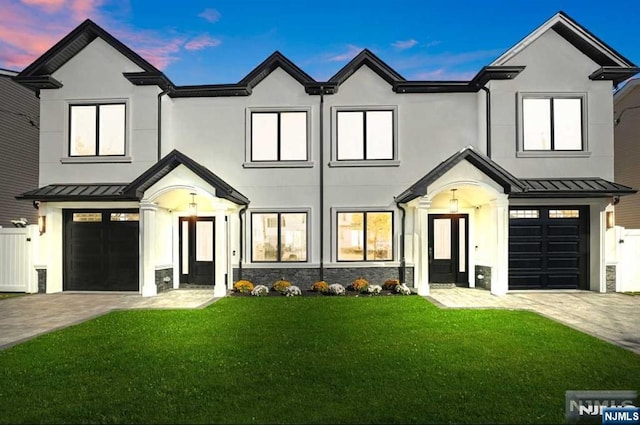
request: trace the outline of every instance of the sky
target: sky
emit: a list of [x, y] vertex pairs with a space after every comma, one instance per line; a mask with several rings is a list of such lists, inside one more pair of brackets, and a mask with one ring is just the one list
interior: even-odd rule
[[560, 10], [564, 12], [632, 62], [640, 65], [640, 0], [623, 0], [608, 2], [589, 0], [469, 0], [445, 1], [423, 0], [180, 0], [0, 0], [0, 68], [19, 71], [31, 63], [88, 17], [161, 70], [177, 85], [236, 83], [277, 49], [317, 81], [326, 81], [364, 48], [368, 48], [408, 80], [467, 80]]

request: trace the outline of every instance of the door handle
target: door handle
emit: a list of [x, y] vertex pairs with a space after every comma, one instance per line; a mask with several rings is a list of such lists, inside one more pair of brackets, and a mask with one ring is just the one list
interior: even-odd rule
[[428, 258], [429, 264], [431, 264], [433, 260], [433, 247], [429, 247], [428, 250]]

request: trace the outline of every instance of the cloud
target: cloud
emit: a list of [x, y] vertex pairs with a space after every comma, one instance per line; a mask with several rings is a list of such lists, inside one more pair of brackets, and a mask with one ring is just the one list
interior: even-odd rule
[[211, 23], [214, 23], [219, 21], [221, 17], [221, 16], [220, 12], [215, 9], [207, 8], [197, 16], [200, 17]]
[[409, 49], [417, 45], [418, 41], [414, 39], [408, 39], [410, 40], [401, 41], [397, 41], [393, 43], [392, 44], [393, 47], [399, 50], [404, 50]]
[[184, 45], [185, 49], [192, 51], [199, 50], [209, 47], [216, 47], [220, 45], [221, 41], [208, 35], [204, 34], [194, 38], [188, 42]]
[[344, 62], [350, 60], [363, 50], [363, 48], [353, 45], [349, 44], [346, 48], [346, 52], [341, 53], [337, 54], [331, 54], [325, 55], [325, 61], [332, 62]]
[[419, 72], [409, 76], [409, 80], [430, 81], [468, 81], [472, 79], [476, 74], [476, 72], [470, 71], [465, 72], [455, 71], [450, 70], [445, 68], [439, 68], [434, 70]]

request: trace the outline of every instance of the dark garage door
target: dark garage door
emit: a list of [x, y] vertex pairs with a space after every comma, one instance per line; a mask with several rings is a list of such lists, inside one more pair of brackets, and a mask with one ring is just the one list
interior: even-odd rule
[[509, 245], [509, 289], [588, 289], [589, 283], [588, 275], [589, 213], [588, 207], [562, 207], [524, 207], [510, 208]]
[[139, 210], [64, 210], [64, 236], [64, 290], [109, 291], [137, 291], [139, 287]]

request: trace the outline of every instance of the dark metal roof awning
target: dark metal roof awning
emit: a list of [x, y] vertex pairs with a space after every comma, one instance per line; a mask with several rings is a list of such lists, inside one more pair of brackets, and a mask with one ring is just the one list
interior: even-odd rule
[[124, 189], [128, 186], [125, 182], [124, 184], [54, 184], [45, 186], [22, 194], [16, 197], [16, 199], [47, 201], [118, 201], [137, 200], [137, 198], [124, 196]]
[[576, 198], [597, 197], [608, 197], [628, 195], [636, 193], [636, 189], [600, 178], [547, 178], [543, 179], [523, 179], [519, 180], [524, 184], [524, 191], [510, 194], [510, 197], [527, 198], [541, 198], [564, 197]]

